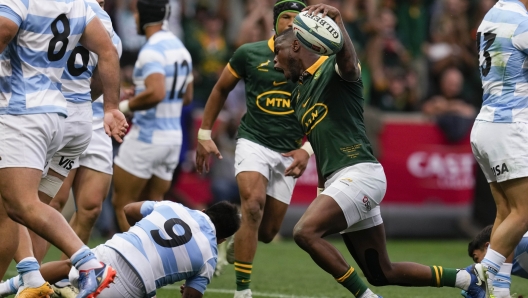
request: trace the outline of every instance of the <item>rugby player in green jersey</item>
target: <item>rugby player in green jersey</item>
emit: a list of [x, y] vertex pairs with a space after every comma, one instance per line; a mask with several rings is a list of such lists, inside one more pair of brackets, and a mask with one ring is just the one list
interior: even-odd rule
[[386, 192], [386, 179], [383, 168], [373, 155], [370, 143], [366, 135], [363, 120], [361, 68], [352, 43], [345, 29], [339, 12], [336, 8], [322, 4], [306, 7], [310, 13], [327, 15], [338, 24], [344, 36], [344, 46], [335, 56], [318, 56], [304, 48], [296, 38], [292, 29], [286, 30], [276, 37], [274, 65], [288, 80], [299, 83], [292, 93], [292, 104], [296, 116], [315, 151], [319, 180], [318, 195], [294, 228], [294, 238], [297, 244], [308, 253], [321, 268], [330, 274], [356, 297], [378, 297], [363, 282], [337, 249], [322, 237], [340, 232], [348, 249], [370, 283], [375, 286], [393, 285], [412, 286], [458, 287], [469, 292], [472, 297], [485, 297], [485, 289], [479, 285], [479, 281], [471, 269], [450, 269], [439, 266], [426, 266], [414, 263], [391, 263], [386, 248], [385, 232], [379, 206]]
[[[234, 260], [230, 259], [228, 247], [228, 261], [234, 262], [236, 276], [237, 290], [234, 297], [252, 297], [250, 286], [253, 259], [256, 253], [258, 240], [268, 244], [278, 232], [290, 202], [296, 178], [304, 172], [312, 150], [308, 143], [301, 146], [303, 133], [295, 117], [291, 102], [291, 92], [296, 85], [286, 80], [281, 72], [276, 71], [273, 66], [274, 52], [274, 36], [268, 40], [242, 45], [233, 55], [213, 89], [205, 107], [201, 127], [198, 134], [198, 143], [196, 161], [198, 173], [209, 170], [208, 157], [212, 154], [222, 158], [215, 144], [211, 139], [211, 129], [229, 93], [241, 79], [245, 81], [247, 111], [242, 119], [238, 132], [235, 159], [235, 172], [241, 198], [241, 227], [234, 237]], [[294, 17], [307, 5], [303, 1], [289, 0], [278, 0], [274, 7], [274, 25], [277, 34], [292, 26]]]

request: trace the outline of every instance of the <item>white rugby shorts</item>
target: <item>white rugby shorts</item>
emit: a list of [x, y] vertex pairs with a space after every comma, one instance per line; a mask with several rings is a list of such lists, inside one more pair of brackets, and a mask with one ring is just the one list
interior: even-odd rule
[[167, 181], [172, 181], [173, 174], [178, 164], [180, 155], [181, 145], [165, 145], [149, 144], [136, 139], [129, 134], [125, 138], [119, 149], [118, 155], [114, 159], [115, 164], [127, 172], [137, 177], [144, 179], [149, 179], [154, 176]]
[[258, 172], [264, 176], [268, 181], [266, 194], [286, 204], [290, 204], [293, 191], [296, 181], [293, 177], [284, 175], [285, 170], [290, 166], [293, 161], [293, 157], [285, 157], [280, 153], [272, 150], [249, 140], [240, 137], [237, 141], [235, 156], [235, 176], [242, 172]]
[[386, 177], [382, 165], [378, 163], [362, 163], [344, 168], [332, 174], [325, 183], [325, 188], [322, 194], [332, 197], [342, 209], [346, 219], [348, 228], [341, 232], [343, 233], [352, 232], [367, 229], [379, 225], [383, 223], [380, 212], [380, 204], [384, 197], [386, 192], [387, 184]]
[[528, 176], [528, 123], [519, 122], [509, 123], [498, 123], [476, 120], [473, 126], [470, 137], [472, 150], [477, 161], [485, 175], [488, 182], [500, 182]]
[[78, 166], [89, 168], [96, 171], [112, 175], [113, 173], [113, 149], [112, 142], [111, 138], [107, 135], [103, 127], [101, 127], [92, 131], [92, 137], [87, 149], [83, 152], [79, 159]]
[[[89, 144], [92, 136], [92, 122], [93, 114], [91, 104], [91, 102], [79, 103], [72, 103], [68, 102], [68, 118], [66, 118], [65, 123], [64, 135], [62, 141], [60, 149], [54, 154], [51, 160], [48, 164], [48, 167], [64, 177], [67, 177], [71, 170], [78, 167], [80, 155], [85, 151]], [[44, 171], [44, 175], [48, 172], [47, 167]]]
[[[130, 266], [126, 260], [115, 250], [103, 244], [102, 244], [91, 250], [94, 254], [97, 260], [113, 267], [118, 272], [113, 283], [111, 283], [109, 287], [105, 289], [97, 296], [101, 298], [141, 298], [145, 297], [145, 292], [143, 283], [136, 272]], [[69, 279], [72, 285], [78, 287], [78, 282], [79, 274], [75, 267], [72, 266], [69, 275]], [[150, 270], [150, 268], [145, 268], [146, 270]]]
[[32, 168], [44, 171], [47, 161], [50, 160], [60, 147], [64, 132], [65, 118], [56, 113], [50, 113], [46, 114], [10, 115], [0, 115], [0, 168]]

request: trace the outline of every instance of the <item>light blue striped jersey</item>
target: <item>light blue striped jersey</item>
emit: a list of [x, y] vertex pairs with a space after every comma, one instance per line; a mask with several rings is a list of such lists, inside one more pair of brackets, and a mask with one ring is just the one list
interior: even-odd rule
[[137, 95], [145, 90], [145, 81], [148, 76], [156, 73], [163, 74], [165, 78], [166, 98], [155, 107], [147, 110], [134, 112], [133, 126], [127, 137], [134, 138], [146, 143], [155, 144], [174, 145], [181, 144], [182, 140], [181, 124], [180, 119], [182, 107], [182, 99], [188, 84], [192, 79], [192, 62], [190, 54], [179, 39], [171, 32], [161, 30], [150, 37], [146, 44], [142, 47], [134, 69], [133, 77]]
[[141, 210], [144, 217], [126, 233], [118, 234], [104, 244], [114, 249], [137, 271], [143, 282], [148, 297], [154, 297], [156, 289], [185, 279], [187, 287], [191, 287], [203, 293], [213, 276], [217, 260], [217, 243], [215, 227], [206, 214], [200, 211], [189, 209], [180, 204], [168, 201], [160, 202], [144, 202]]
[[478, 29], [477, 38], [477, 43], [479, 51], [479, 60], [483, 90], [483, 104], [477, 119], [482, 121], [509, 123], [514, 122], [528, 122], [528, 64], [526, 60], [528, 53], [528, 14], [525, 6], [519, 0], [500, 0], [495, 5], [485, 16]]
[[513, 265], [512, 270], [512, 275], [522, 277], [528, 279], [528, 233], [526, 233], [520, 242], [517, 246], [514, 251], [514, 259], [512, 265]]
[[8, 18], [19, 26], [19, 32], [0, 56], [0, 114], [10, 114], [15, 115], [45, 113], [57, 113], [67, 116], [66, 101], [61, 91], [61, 78], [68, 58], [78, 42], [87, 24], [96, 16], [91, 8], [82, 0], [0, 0], [0, 16]]
[[[80, 44], [77, 45], [70, 55], [64, 72], [61, 79], [62, 85], [62, 92], [68, 102], [77, 103], [91, 102], [90, 87], [91, 78], [94, 70], [98, 62], [98, 56], [94, 53], [87, 50]], [[102, 22], [110, 37], [115, 35], [110, 17], [100, 6], [96, 0], [85, 0], [86, 2]]]

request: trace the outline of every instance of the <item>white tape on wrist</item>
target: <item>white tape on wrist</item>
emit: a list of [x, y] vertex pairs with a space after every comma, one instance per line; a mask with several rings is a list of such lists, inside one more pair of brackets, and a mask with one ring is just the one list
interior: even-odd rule
[[124, 100], [122, 101], [121, 101], [119, 105], [119, 109], [122, 113], [127, 114], [125, 113], [130, 113], [129, 100]]
[[211, 138], [212, 130], [208, 130], [202, 129], [200, 128], [198, 132], [198, 140], [211, 140]]
[[311, 142], [305, 142], [301, 148], [299, 149], [302, 149], [306, 151], [309, 155], [310, 156], [312, 156], [314, 153], [313, 149], [310, 143]]
[[318, 187], [317, 188], [317, 196], [319, 196], [324, 190], [324, 188]]

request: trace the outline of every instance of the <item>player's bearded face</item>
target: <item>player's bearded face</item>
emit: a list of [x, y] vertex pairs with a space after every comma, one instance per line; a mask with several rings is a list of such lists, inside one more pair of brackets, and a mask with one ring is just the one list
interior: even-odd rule
[[287, 77], [289, 79], [293, 82], [297, 82], [299, 79], [301, 75], [301, 69], [302, 67], [300, 61], [297, 61], [292, 55], [292, 51], [288, 51], [288, 55], [286, 65], [286, 67], [289, 73], [289, 78]]

